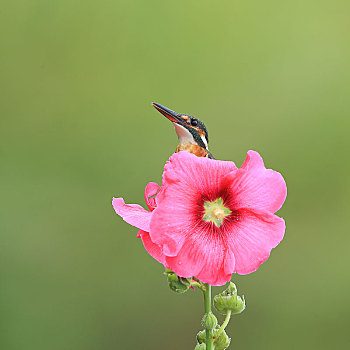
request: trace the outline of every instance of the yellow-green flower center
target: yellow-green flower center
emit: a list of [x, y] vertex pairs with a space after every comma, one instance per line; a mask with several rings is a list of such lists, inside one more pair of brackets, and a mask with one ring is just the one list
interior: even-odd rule
[[217, 227], [221, 226], [225, 217], [229, 215], [231, 212], [228, 208], [224, 206], [222, 198], [219, 198], [212, 202], [206, 201], [208, 202], [204, 202], [204, 206], [205, 212], [203, 217], [203, 221], [213, 222]]

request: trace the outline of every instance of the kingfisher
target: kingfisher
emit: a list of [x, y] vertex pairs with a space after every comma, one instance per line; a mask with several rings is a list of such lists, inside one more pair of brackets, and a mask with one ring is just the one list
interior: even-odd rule
[[186, 114], [177, 113], [170, 109], [157, 103], [152, 102], [152, 105], [162, 114], [173, 123], [177, 135], [179, 140], [179, 144], [174, 152], [187, 151], [199, 157], [207, 157], [213, 159], [215, 159], [208, 149], [208, 133], [204, 123], [197, 118]]

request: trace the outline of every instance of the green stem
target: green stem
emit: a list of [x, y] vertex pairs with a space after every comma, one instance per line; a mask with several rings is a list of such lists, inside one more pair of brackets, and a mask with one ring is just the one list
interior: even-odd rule
[[[211, 296], [211, 285], [207, 284], [205, 284], [204, 299], [205, 308], [205, 312], [206, 314], [210, 312], [211, 312], [211, 305], [212, 301]], [[206, 350], [213, 350], [213, 340], [212, 333], [210, 330], [206, 330]]]
[[220, 336], [220, 335], [224, 329], [225, 329], [228, 324], [230, 320], [231, 314], [231, 310], [227, 310], [229, 311], [227, 312], [226, 317], [223, 324], [222, 325], [219, 329], [215, 336], [214, 335], [214, 339], [215, 339]]

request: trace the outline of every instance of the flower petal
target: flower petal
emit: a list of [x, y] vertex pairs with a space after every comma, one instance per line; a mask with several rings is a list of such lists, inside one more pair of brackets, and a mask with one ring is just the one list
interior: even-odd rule
[[142, 240], [143, 244], [148, 253], [155, 259], [166, 267], [165, 259], [165, 255], [163, 254], [161, 249], [159, 246], [152, 242], [150, 238], [149, 232], [148, 232], [141, 230], [138, 233], [138, 238], [139, 236]]
[[237, 169], [236, 165], [231, 161], [224, 161], [211, 159], [202, 157], [198, 157], [188, 152], [183, 151], [178, 153], [173, 154], [165, 166], [163, 176], [163, 181], [162, 185], [181, 181], [182, 185], [188, 189], [192, 188], [195, 190], [205, 193], [214, 191], [217, 192], [220, 188], [224, 176]]
[[285, 223], [283, 219], [267, 212], [243, 209], [239, 211], [239, 217], [237, 221], [229, 225], [230, 234], [227, 234], [227, 242], [231, 250], [235, 256], [235, 267], [234, 272], [241, 274], [247, 274], [257, 270], [260, 265], [268, 259], [272, 248], [276, 247], [283, 238], [285, 230]]
[[142, 207], [136, 204], [125, 204], [123, 198], [113, 198], [112, 204], [116, 213], [122, 217], [124, 221], [140, 229], [145, 231], [149, 231], [150, 223], [151, 218], [152, 214], [151, 212], [146, 210]]
[[157, 206], [155, 197], [152, 196], [158, 195], [157, 194], [160, 189], [160, 187], [157, 183], [153, 182], [151, 182], [146, 185], [145, 192], [144, 194], [146, 203], [148, 207], [151, 211], [155, 209], [156, 207]]
[[233, 204], [237, 208], [252, 208], [269, 211], [273, 213], [280, 209], [286, 198], [287, 190], [285, 182], [281, 174], [270, 169], [265, 168], [262, 158], [257, 152], [249, 151], [246, 159], [241, 168], [225, 177], [227, 181], [232, 181], [231, 186], [235, 203]]
[[[232, 274], [234, 270], [235, 260], [233, 253], [228, 249], [225, 243], [220, 236], [214, 234], [210, 235], [205, 229], [200, 235], [198, 231], [193, 231], [191, 236], [188, 236], [178, 253], [176, 257], [167, 257], [166, 261], [170, 269], [174, 271], [178, 275], [182, 277], [190, 277], [194, 276], [204, 283], [208, 283], [215, 286], [222, 285], [231, 279]], [[206, 224], [209, 226], [214, 225], [211, 223]]]

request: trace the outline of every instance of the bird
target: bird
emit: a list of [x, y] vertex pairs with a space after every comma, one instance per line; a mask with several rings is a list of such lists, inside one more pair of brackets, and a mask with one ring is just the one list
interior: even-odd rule
[[186, 114], [177, 113], [174, 111], [164, 106], [154, 102], [151, 104], [162, 114], [169, 120], [173, 123], [177, 135], [179, 140], [179, 144], [176, 149], [175, 153], [182, 151], [186, 151], [191, 153], [199, 157], [205, 157], [215, 159], [208, 149], [208, 133], [204, 123], [197, 118]]

